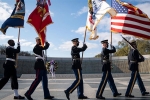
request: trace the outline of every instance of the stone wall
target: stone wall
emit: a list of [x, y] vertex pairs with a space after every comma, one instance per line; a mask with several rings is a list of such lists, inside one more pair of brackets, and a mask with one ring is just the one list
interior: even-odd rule
[[[100, 60], [100, 58], [85, 58], [84, 57], [82, 66], [83, 70], [83, 74], [94, 74], [103, 72], [101, 70], [102, 66]], [[35, 60], [35, 58], [33, 57], [19, 57], [18, 60], [18, 67], [17, 69], [19, 77], [22, 74], [34, 74], [35, 72], [34, 68], [33, 68]], [[48, 61], [54, 59], [52, 60], [56, 60], [58, 63], [58, 68], [56, 73], [61, 74], [71, 74], [73, 73], [71, 69], [71, 65], [72, 63], [71, 58], [48, 58]], [[112, 72], [115, 73], [129, 73], [130, 71], [128, 70], [127, 57], [113, 57], [113, 68]], [[150, 56], [148, 55], [146, 55], [145, 58], [146, 58], [145, 62], [140, 63], [139, 66], [140, 73], [150, 73]], [[5, 60], [5, 56], [1, 56], [0, 54], [0, 76], [4, 75], [3, 74], [3, 70], [2, 65]]]

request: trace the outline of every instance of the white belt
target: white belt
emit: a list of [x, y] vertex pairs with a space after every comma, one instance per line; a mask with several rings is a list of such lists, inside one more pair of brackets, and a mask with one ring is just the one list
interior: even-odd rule
[[72, 60], [82, 60], [79, 58], [75, 59]]
[[44, 58], [42, 57], [36, 57], [36, 59], [40, 59], [44, 60]]
[[103, 62], [111, 62], [108, 60], [103, 60]]
[[15, 59], [10, 58], [6, 58], [6, 60], [13, 61], [15, 62]]
[[135, 63], [138, 61], [129, 61]]
[[36, 59], [40, 59], [44, 60], [44, 57], [39, 56], [41, 55], [35, 54], [33, 55], [37, 56]]

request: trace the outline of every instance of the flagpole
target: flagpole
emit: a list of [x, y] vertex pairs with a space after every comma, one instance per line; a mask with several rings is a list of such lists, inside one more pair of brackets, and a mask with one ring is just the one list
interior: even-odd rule
[[[18, 65], [18, 52], [16, 55], [16, 66], [14, 67], [18, 68], [17, 63]], [[20, 36], [20, 26], [19, 28], [18, 38], [18, 42], [19, 44]]]
[[45, 64], [47, 61], [47, 50], [45, 50], [45, 54], [46, 58], [45, 56], [46, 59]]
[[[87, 26], [85, 29], [84, 37], [83, 46], [85, 44], [86, 36]], [[83, 51], [82, 53], [82, 58], [81, 63], [82, 65], [83, 57]]]
[[19, 28], [18, 39], [18, 43], [20, 39], [20, 26]]
[[[111, 67], [113, 70], [112, 63], [112, 54], [111, 52], [110, 57]], [[111, 40], [110, 42], [111, 46], [111, 50], [112, 48], [112, 30], [111, 33]]]
[[[112, 46], [112, 33], [111, 31], [110, 38], [110, 43]], [[111, 46], [111, 48], [112, 48], [112, 47]]]
[[[45, 58], [45, 65], [47, 61], [47, 50], [45, 50], [45, 54], [46, 58], [45, 56], [46, 60]], [[47, 37], [46, 31], [46, 27], [45, 30], [45, 34]], [[48, 42], [46, 38], [45, 36], [45, 41], [47, 41]]]
[[[45, 50], [45, 57], [46, 55], [45, 60], [45, 64], [46, 66], [47, 58], [47, 50]], [[43, 0], [43, 4], [45, 5], [46, 1], [47, 0]], [[45, 30], [45, 34], [46, 36], [46, 28], [43, 30]], [[45, 40], [47, 40], [46, 37], [45, 38]], [[44, 10], [43, 9], [43, 11], [44, 11]], [[42, 24], [42, 21], [41, 22]], [[45, 42], [46, 42], [47, 41], [45, 41]]]

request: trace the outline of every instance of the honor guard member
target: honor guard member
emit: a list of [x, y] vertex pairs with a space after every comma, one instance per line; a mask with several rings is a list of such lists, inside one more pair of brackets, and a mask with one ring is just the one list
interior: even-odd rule
[[140, 53], [139, 55], [139, 51], [136, 49], [133, 48], [137, 48], [136, 41], [133, 40], [130, 42], [133, 47], [131, 47], [129, 52], [128, 57], [129, 70], [131, 70], [131, 78], [129, 82], [125, 96], [128, 97], [133, 97], [135, 96], [131, 95], [135, 82], [137, 81], [138, 85], [140, 89], [141, 93], [143, 96], [149, 94], [149, 92], [146, 92], [146, 90], [144, 86], [143, 82], [139, 73], [138, 64], [138, 62], [144, 62], [144, 58]]
[[0, 81], [0, 90], [4, 87], [7, 82], [8, 82], [9, 78], [11, 78], [11, 87], [13, 91], [14, 89], [14, 99], [24, 99], [24, 97], [20, 96], [18, 93], [18, 87], [17, 72], [15, 67], [16, 55], [16, 54], [20, 52], [20, 43], [18, 43], [17, 49], [14, 48], [15, 44], [14, 40], [8, 40], [8, 44], [10, 45], [6, 48], [6, 60], [4, 64], [3, 63], [4, 72], [4, 76]]
[[32, 93], [33, 93], [40, 82], [41, 80], [42, 82], [44, 94], [44, 99], [50, 99], [54, 98], [54, 96], [50, 96], [50, 91], [49, 93], [48, 85], [47, 72], [46, 67], [44, 63], [44, 51], [42, 50], [46, 50], [48, 49], [50, 44], [47, 42], [46, 42], [44, 47], [41, 46], [41, 41], [39, 37], [37, 37], [36, 40], [36, 44], [33, 50], [33, 53], [34, 51], [36, 57], [36, 61], [34, 67], [34, 68], [36, 71], [36, 77], [32, 84], [31, 85], [29, 89], [25, 94], [26, 98], [29, 100], [33, 100], [31, 97]]
[[86, 50], [87, 49], [87, 45], [85, 44], [84, 43], [82, 48], [78, 48], [79, 44], [78, 38], [76, 38], [72, 40], [73, 45], [71, 50], [72, 62], [72, 68], [74, 72], [76, 79], [73, 83], [68, 89], [64, 91], [68, 100], [70, 100], [69, 96], [77, 87], [78, 99], [88, 99], [88, 98], [86, 95], [85, 97], [83, 93], [84, 91], [83, 85], [82, 70], [81, 65], [80, 52], [82, 52]]
[[108, 82], [111, 89], [113, 93], [114, 98], [115, 97], [121, 95], [121, 93], [118, 93], [117, 89], [115, 85], [114, 80], [111, 73], [111, 64], [109, 60], [109, 53], [113, 53], [117, 51], [116, 50], [115, 47], [111, 45], [112, 49], [111, 50], [107, 49], [108, 47], [108, 40], [105, 40], [101, 41], [103, 48], [102, 47], [101, 57], [101, 61], [103, 66], [102, 67], [103, 76], [102, 77], [101, 82], [97, 91], [96, 96], [97, 99], [104, 99], [106, 98], [102, 96], [104, 90], [107, 82]]

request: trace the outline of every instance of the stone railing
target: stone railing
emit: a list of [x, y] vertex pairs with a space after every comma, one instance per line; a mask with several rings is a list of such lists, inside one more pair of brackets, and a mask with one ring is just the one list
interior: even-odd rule
[[[83, 61], [82, 66], [83, 70], [83, 74], [95, 74], [103, 72], [101, 71], [102, 65], [100, 61], [100, 58], [84, 58]], [[33, 68], [35, 60], [35, 58], [33, 57], [23, 57], [23, 56], [18, 58], [18, 67], [17, 69], [18, 75], [25, 74], [34, 74], [35, 72], [34, 68]], [[72, 63], [71, 58], [54, 58], [50, 57], [49, 59], [48, 57], [48, 61], [53, 59], [54, 60], [58, 63], [58, 68], [56, 72], [56, 73], [61, 74], [71, 74], [73, 73], [71, 69], [71, 67]], [[130, 71], [128, 69], [127, 57], [113, 57], [112, 63], [113, 67], [112, 72], [115, 73], [129, 73]], [[150, 55], [145, 55], [146, 60], [144, 62], [140, 63], [139, 62], [139, 67], [140, 73], [150, 73]], [[3, 69], [2, 65], [5, 60], [5, 56], [0, 55], [0, 76], [4, 75], [3, 74]]]

